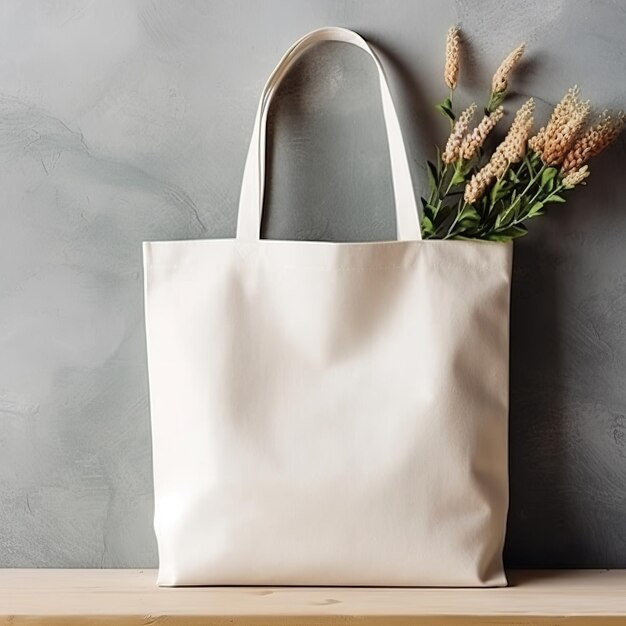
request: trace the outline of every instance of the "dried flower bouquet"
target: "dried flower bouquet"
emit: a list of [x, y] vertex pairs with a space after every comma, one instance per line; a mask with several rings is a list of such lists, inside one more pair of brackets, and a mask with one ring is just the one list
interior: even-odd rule
[[581, 100], [579, 88], [572, 87], [556, 106], [547, 124], [532, 136], [534, 102], [531, 97], [519, 108], [503, 141], [490, 154], [484, 149], [487, 138], [504, 114], [502, 103], [507, 93], [509, 77], [523, 55], [525, 44], [521, 44], [506, 57], [493, 76], [489, 100], [479, 123], [471, 127], [478, 107], [473, 103], [456, 117], [453, 106], [453, 96], [458, 80], [461, 51], [460, 31], [452, 27], [447, 34], [444, 80], [450, 91], [449, 98], [436, 106], [450, 121], [451, 131], [444, 149], [438, 149], [435, 163], [428, 161], [429, 197], [423, 199], [422, 231], [425, 238], [452, 239], [483, 239], [495, 241], [509, 241], [527, 233], [525, 222], [544, 213], [548, 204], [565, 202], [569, 191], [586, 180], [589, 174], [587, 161], [608, 146], [626, 126], [626, 117], [623, 112], [615, 114], [604, 111], [589, 125], [590, 106], [588, 101]]

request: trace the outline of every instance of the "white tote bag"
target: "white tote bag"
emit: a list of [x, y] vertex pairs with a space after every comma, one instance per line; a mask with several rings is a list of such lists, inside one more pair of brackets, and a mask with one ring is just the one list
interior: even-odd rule
[[[502, 554], [508, 503], [507, 451], [509, 304], [512, 250], [511, 244], [465, 241], [421, 241], [417, 208], [401, 131], [381, 65], [364, 39], [342, 28], [325, 28], [306, 35], [287, 52], [266, 84], [257, 113], [243, 180], [236, 239], [144, 243], [145, 296], [155, 492], [155, 525], [160, 561], [158, 585], [280, 585], [505, 586]], [[371, 57], [378, 72], [391, 161], [397, 221], [397, 241], [350, 243], [260, 240], [263, 198], [266, 118], [276, 87], [299, 54], [323, 39], [356, 44]]]

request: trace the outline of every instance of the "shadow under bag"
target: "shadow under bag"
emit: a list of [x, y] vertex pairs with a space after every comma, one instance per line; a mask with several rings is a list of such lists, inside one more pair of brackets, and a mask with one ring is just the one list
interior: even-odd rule
[[[160, 563], [158, 585], [257, 585], [506, 586], [502, 557], [508, 502], [507, 443], [508, 409], [509, 309], [512, 250], [511, 243], [421, 240], [417, 206], [399, 123], [379, 60], [361, 36], [341, 28], [324, 28], [304, 36], [284, 55], [263, 89], [243, 176], [236, 239], [144, 243], [145, 301], [153, 449], [156, 532]], [[269, 105], [280, 81], [303, 51], [326, 39], [356, 45], [371, 57], [378, 73], [390, 154], [397, 223], [397, 242], [349, 243], [261, 240], [260, 229], [264, 182], [266, 121]]]

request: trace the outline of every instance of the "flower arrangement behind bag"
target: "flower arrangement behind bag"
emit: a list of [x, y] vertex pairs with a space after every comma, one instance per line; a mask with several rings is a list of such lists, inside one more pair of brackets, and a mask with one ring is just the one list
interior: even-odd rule
[[451, 131], [444, 149], [438, 149], [435, 163], [428, 161], [429, 197], [423, 199], [422, 233], [425, 238], [452, 239], [483, 239], [495, 241], [509, 241], [527, 233], [525, 222], [544, 213], [546, 205], [565, 202], [568, 191], [585, 181], [589, 174], [587, 161], [608, 146], [626, 126], [626, 117], [623, 112], [615, 114], [604, 111], [589, 125], [590, 105], [581, 99], [578, 87], [572, 87], [555, 107], [547, 124], [532, 136], [534, 102], [531, 97], [519, 108], [505, 137], [489, 156], [484, 149], [485, 140], [504, 114], [502, 103], [507, 92], [509, 76], [523, 55], [525, 44], [521, 44], [506, 57], [493, 76], [490, 96], [482, 118], [476, 126], [471, 127], [478, 107], [473, 103], [456, 117], [453, 108], [453, 94], [458, 82], [460, 51], [460, 31], [452, 27], [447, 35], [444, 80], [450, 91], [448, 98], [436, 106], [450, 121]]

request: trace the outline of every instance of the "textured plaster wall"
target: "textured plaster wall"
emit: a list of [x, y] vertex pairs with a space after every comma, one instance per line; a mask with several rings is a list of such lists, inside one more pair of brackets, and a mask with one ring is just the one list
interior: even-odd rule
[[[443, 42], [447, 26], [458, 22], [469, 38], [458, 101], [484, 97], [490, 75], [502, 56], [522, 39], [529, 43], [528, 56], [512, 84], [516, 94], [508, 109], [531, 94], [538, 99], [538, 116], [543, 119], [568, 86], [577, 82], [598, 106], [626, 107], [626, 4], [625, 0], [432, 1], [394, 0], [234, 0], [169, 2], [156, 0], [1, 0], [0, 5], [0, 566], [155, 566], [158, 558], [152, 530], [151, 456], [142, 302], [140, 241], [233, 236], [240, 179], [258, 94], [275, 62], [292, 41], [312, 28], [332, 24], [353, 27], [378, 45], [388, 63], [392, 86], [409, 146], [416, 187], [425, 185], [421, 163], [447, 130], [430, 105], [445, 95], [441, 80]], [[511, 507], [506, 559], [515, 566], [626, 566], [626, 146], [624, 139], [596, 161], [589, 184], [572, 203], [532, 226], [532, 233], [516, 245], [512, 316], [511, 399]], [[270, 179], [264, 232], [267, 237], [337, 240], [391, 239], [395, 234], [388, 165], [374, 73], [365, 55], [341, 45], [326, 44], [306, 56], [284, 86], [271, 121]]]

